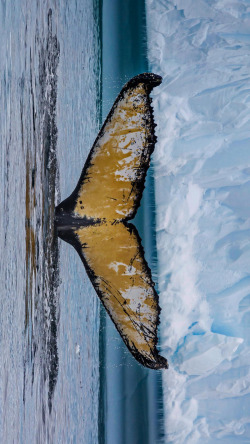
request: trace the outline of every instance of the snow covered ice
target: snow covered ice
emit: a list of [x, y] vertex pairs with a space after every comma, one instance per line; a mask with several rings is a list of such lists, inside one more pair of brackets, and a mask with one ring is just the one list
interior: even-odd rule
[[161, 313], [161, 353], [169, 359], [170, 369], [163, 373], [165, 432], [167, 443], [227, 443], [250, 442], [250, 217], [250, 1], [227, 1], [177, 0], [173, 1], [147, 0], [148, 45], [150, 69], [163, 77], [163, 83], [153, 94], [158, 140], [154, 156], [157, 222], [157, 235]]

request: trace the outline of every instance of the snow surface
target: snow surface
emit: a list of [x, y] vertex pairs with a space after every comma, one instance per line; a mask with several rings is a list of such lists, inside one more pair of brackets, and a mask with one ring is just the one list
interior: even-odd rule
[[157, 219], [157, 236], [161, 314], [161, 351], [169, 360], [171, 368], [163, 373], [166, 443], [226, 443], [250, 442], [250, 204], [250, 2], [223, 0], [147, 0], [148, 50], [151, 71], [163, 76], [163, 84], [154, 90], [153, 100], [158, 139], [154, 157]]

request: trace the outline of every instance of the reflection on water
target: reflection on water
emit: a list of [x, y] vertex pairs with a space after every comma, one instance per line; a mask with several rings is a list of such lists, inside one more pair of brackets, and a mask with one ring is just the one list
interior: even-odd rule
[[[74, 137], [78, 140], [80, 147], [74, 151], [74, 160], [78, 156], [84, 163], [85, 149], [82, 135], [77, 132], [83, 119], [88, 128], [82, 128], [86, 139], [91, 143], [98, 126], [96, 85], [98, 78], [94, 69], [98, 54], [98, 44], [96, 20], [92, 1], [87, 0], [83, 6], [77, 0], [69, 4], [60, 0], [39, 2], [18, 1], [0, 3], [1, 42], [0, 49], [1, 89], [0, 94], [0, 130], [1, 144], [0, 165], [1, 169], [0, 184], [0, 246], [2, 253], [0, 272], [1, 288], [0, 339], [0, 426], [1, 443], [19, 442], [43, 443], [70, 442], [96, 442], [98, 430], [98, 305], [91, 298], [89, 288], [84, 281], [85, 294], [78, 288], [80, 284], [71, 285], [78, 266], [64, 251], [59, 264], [59, 247], [54, 228], [54, 210], [59, 198], [59, 158], [64, 187], [71, 186], [69, 179], [75, 177], [74, 166], [65, 163], [68, 151], [74, 148]], [[69, 287], [61, 285], [60, 272], [69, 280]], [[82, 84], [75, 85], [82, 75]], [[78, 113], [72, 117], [76, 107]], [[81, 321], [78, 315], [81, 311]]]

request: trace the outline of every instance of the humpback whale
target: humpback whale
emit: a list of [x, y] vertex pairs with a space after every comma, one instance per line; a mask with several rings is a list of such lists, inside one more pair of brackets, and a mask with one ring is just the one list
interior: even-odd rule
[[151, 90], [161, 83], [161, 77], [151, 73], [143, 73], [133, 78], [123, 87], [105, 121], [91, 149], [76, 187], [72, 194], [57, 206], [55, 216], [59, 237], [72, 245], [78, 253], [96, 292], [130, 352], [143, 365], [152, 369], [168, 368], [168, 362], [157, 350], [157, 332], [160, 311], [158, 294], [145, 258], [139, 235], [133, 224], [129, 222], [135, 215], [139, 206], [144, 187], [145, 179], [156, 140], [154, 130], [155, 126], [150, 95]]

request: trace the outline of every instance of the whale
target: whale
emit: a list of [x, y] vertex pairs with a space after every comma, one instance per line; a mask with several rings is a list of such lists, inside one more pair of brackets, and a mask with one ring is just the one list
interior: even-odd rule
[[90, 280], [98, 296], [128, 349], [137, 361], [144, 366], [153, 369], [169, 368], [167, 359], [159, 354], [157, 347], [160, 311], [159, 300], [152, 277], [151, 271], [145, 259], [144, 252], [137, 229], [130, 221], [134, 218], [139, 207], [145, 185], [145, 179], [150, 164], [150, 160], [156, 144], [155, 125], [150, 92], [162, 82], [161, 76], [151, 73], [142, 73], [128, 81], [117, 97], [90, 151], [75, 189], [72, 194], [60, 203], [55, 209], [55, 220], [59, 237], [74, 247], [81, 259]]

